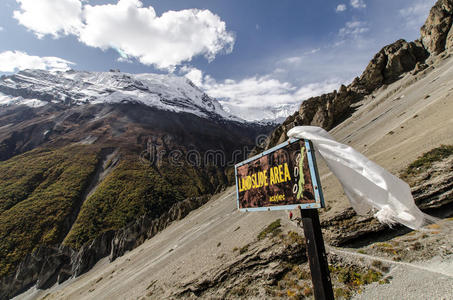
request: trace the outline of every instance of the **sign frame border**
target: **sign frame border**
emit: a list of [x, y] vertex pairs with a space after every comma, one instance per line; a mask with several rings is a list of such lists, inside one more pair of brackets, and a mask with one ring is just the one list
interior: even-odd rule
[[285, 142], [278, 145], [250, 158], [235, 165], [236, 198], [237, 202], [237, 208], [242, 212], [264, 211], [285, 210], [290, 210], [298, 208], [303, 209], [311, 209], [324, 208], [325, 204], [322, 189], [320, 182], [319, 175], [317, 168], [315, 155], [313, 146], [310, 140], [304, 139], [307, 151], [307, 155], [312, 182], [315, 199], [314, 203], [283, 205], [261, 207], [247, 208], [240, 208], [239, 203], [238, 176], [237, 172], [237, 168], [278, 150], [296, 142], [302, 139], [293, 139], [291, 138]]

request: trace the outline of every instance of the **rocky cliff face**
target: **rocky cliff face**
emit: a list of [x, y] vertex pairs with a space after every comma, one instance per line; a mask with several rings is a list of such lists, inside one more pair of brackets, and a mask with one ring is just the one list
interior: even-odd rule
[[286, 133], [295, 126], [306, 125], [320, 126], [328, 130], [340, 123], [354, 111], [354, 103], [363, 100], [365, 96], [371, 95], [376, 90], [399, 79], [405, 73], [411, 71], [418, 72], [428, 66], [424, 63], [428, 57], [438, 55], [453, 48], [453, 32], [452, 28], [453, 12], [453, 0], [439, 0], [431, 10], [429, 16], [421, 29], [421, 39], [413, 42], [407, 42], [403, 40], [399, 40], [381, 49], [372, 59], [360, 77], [355, 78], [353, 82], [347, 86], [342, 85], [339, 89], [327, 94], [310, 98], [302, 102], [299, 111], [286, 119], [269, 137], [263, 147], [267, 149], [286, 140]]
[[57, 282], [60, 283], [73, 276], [78, 276], [86, 272], [94, 266], [101, 258], [108, 256], [111, 262], [126, 252], [138, 246], [171, 224], [173, 221], [182, 219], [193, 210], [204, 204], [210, 199], [207, 195], [202, 197], [192, 198], [187, 199], [172, 206], [170, 210], [159, 217], [155, 218], [145, 215], [139, 218], [134, 222], [123, 228], [117, 231], [109, 230], [100, 235], [90, 243], [85, 245], [80, 250], [75, 250], [67, 246], [60, 246], [50, 247], [46, 246], [40, 247], [32, 253], [26, 256], [19, 265], [15, 273], [2, 278], [0, 282], [0, 299], [12, 297], [34, 285], [39, 289], [44, 289], [50, 287]]
[[425, 48], [432, 54], [438, 54], [447, 49], [451, 49], [453, 45], [453, 31], [450, 29], [453, 21], [453, 1], [449, 0], [439, 0], [432, 8], [428, 17], [421, 29], [421, 39]]

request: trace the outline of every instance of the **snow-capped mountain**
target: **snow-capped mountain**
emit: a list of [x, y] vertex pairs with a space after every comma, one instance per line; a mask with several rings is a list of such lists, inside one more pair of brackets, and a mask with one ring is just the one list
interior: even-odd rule
[[210, 97], [192, 83], [189, 79], [172, 75], [146, 74], [129, 74], [116, 71], [106, 72], [84, 72], [71, 70], [63, 72], [53, 72], [42, 70], [26, 70], [10, 76], [2, 76], [0, 83], [0, 106], [19, 105], [26, 105], [30, 107], [39, 107], [51, 103], [58, 103], [70, 106], [86, 104], [119, 103], [139, 103], [167, 111], [191, 113], [201, 117], [218, 117], [230, 120], [238, 121], [242, 120], [225, 111], [217, 100]]
[[232, 105], [227, 101], [220, 101], [221, 105], [223, 106], [224, 110], [231, 114], [250, 122], [269, 123], [279, 124], [283, 122], [286, 118], [295, 112], [298, 111], [300, 104], [284, 104], [273, 106], [269, 106], [261, 107], [258, 109], [254, 107], [249, 108], [240, 106]]
[[[206, 140], [219, 139], [220, 143], [226, 139], [226, 131], [231, 130], [229, 144], [238, 144], [240, 140], [248, 139], [258, 132], [267, 132], [276, 125], [269, 122], [248, 122], [224, 110], [221, 104], [215, 99], [210, 97], [186, 78], [173, 75], [147, 74], [130, 74], [117, 71], [103, 72], [62, 71], [26, 70], [13, 75], [0, 77], [0, 161], [47, 143], [69, 144], [73, 142], [124, 143], [130, 145], [138, 143], [137, 148], [143, 148], [143, 136], [166, 136], [166, 141], [170, 135], [181, 139], [171, 145], [198, 144], [199, 148], [223, 148], [227, 146], [211, 146]], [[137, 141], [128, 140], [138, 134]]]

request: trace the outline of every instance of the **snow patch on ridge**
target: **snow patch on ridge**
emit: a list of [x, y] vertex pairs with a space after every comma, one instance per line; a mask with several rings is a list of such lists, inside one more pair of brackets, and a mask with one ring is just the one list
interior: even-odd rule
[[25, 105], [29, 107], [40, 107], [45, 105], [49, 103], [47, 102], [36, 99], [25, 99], [21, 97], [11, 97], [2, 93], [0, 93], [0, 108], [1, 106], [20, 105]]
[[292, 104], [283, 104], [272, 106], [263, 106], [258, 109], [255, 107], [244, 107], [235, 105], [231, 105], [228, 101], [219, 101], [225, 110], [229, 113], [237, 116], [243, 119], [251, 122], [255, 121], [277, 123], [282, 123], [286, 118], [294, 113], [299, 110], [300, 103]]
[[[26, 70], [0, 80], [0, 91], [5, 94], [0, 94], [0, 105], [25, 105], [33, 107], [41, 106], [50, 102], [68, 105], [77, 105], [107, 103], [138, 103], [164, 110], [191, 113], [201, 117], [217, 117], [237, 121], [244, 121], [227, 112], [217, 100], [210, 97], [192, 83], [188, 78], [172, 75], [150, 74], [133, 74], [118, 72], [83, 72], [74, 70], [53, 72], [42, 70]], [[22, 96], [17, 97], [9, 96], [9, 93]]]

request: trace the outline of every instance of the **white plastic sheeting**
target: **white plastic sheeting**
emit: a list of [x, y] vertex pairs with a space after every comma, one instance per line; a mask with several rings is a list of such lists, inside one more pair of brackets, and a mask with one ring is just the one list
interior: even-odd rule
[[351, 147], [340, 143], [334, 140], [327, 131], [319, 127], [311, 126], [299, 126], [292, 129], [288, 132], [288, 136], [292, 138], [301, 138], [311, 140], [317, 153], [325, 160], [329, 168], [341, 183], [346, 194], [349, 199], [352, 206], [358, 214], [364, 214], [368, 212], [373, 208], [378, 210], [375, 216], [380, 222], [391, 225], [397, 222], [413, 229], [418, 229], [427, 224], [435, 222], [437, 219], [421, 212], [419, 208], [416, 206], [408, 184], [368, 159], [363, 155]]

